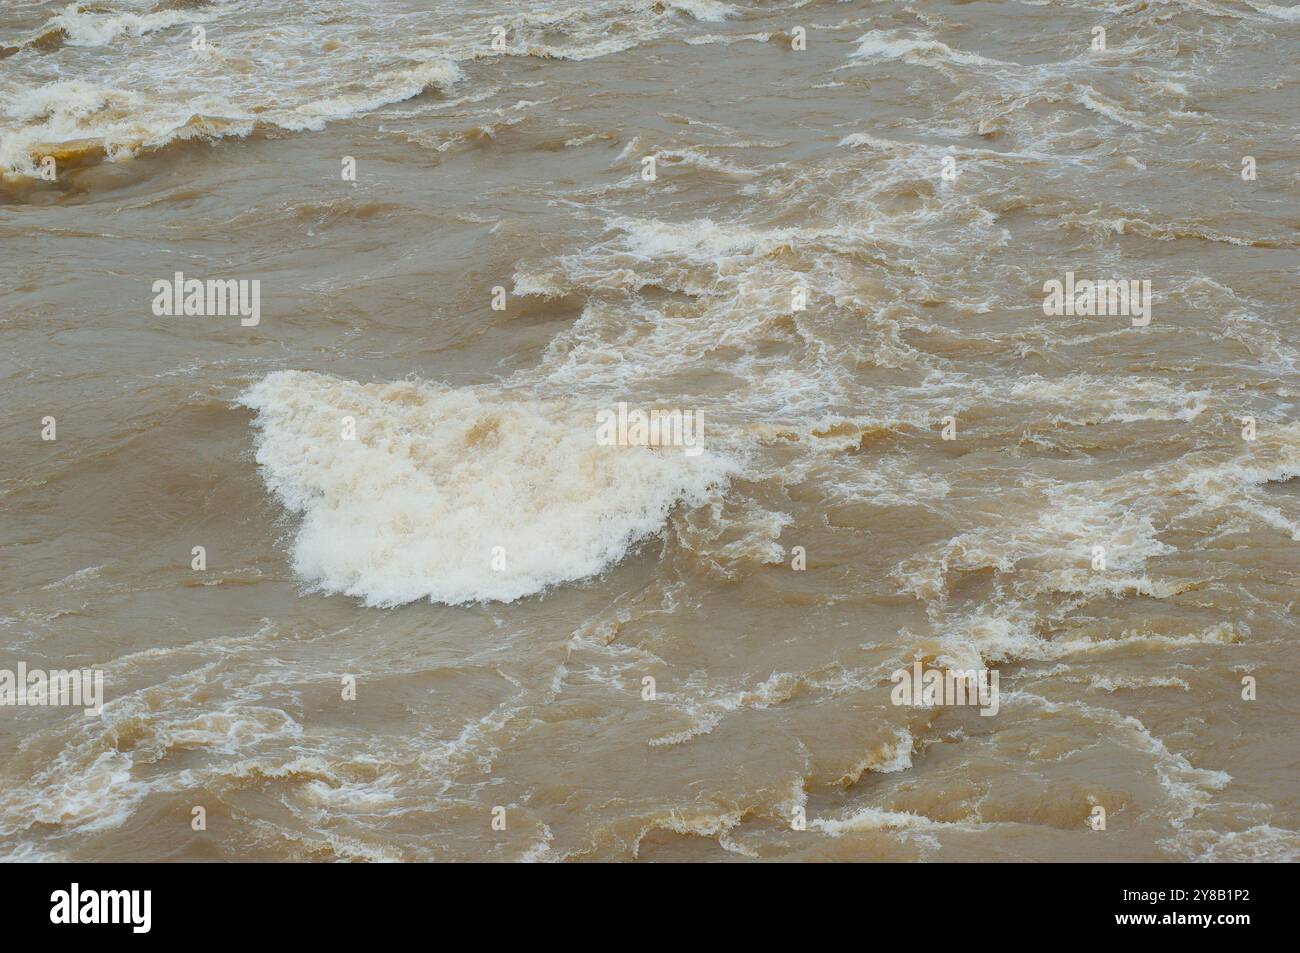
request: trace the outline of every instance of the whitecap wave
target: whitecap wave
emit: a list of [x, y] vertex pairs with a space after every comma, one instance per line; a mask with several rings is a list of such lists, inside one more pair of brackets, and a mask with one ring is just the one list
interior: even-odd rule
[[[364, 384], [309, 372], [273, 372], [242, 395], [242, 403], [257, 411], [258, 460], [266, 483], [289, 509], [302, 515], [294, 549], [295, 572], [322, 590], [359, 597], [368, 605], [391, 606], [423, 598], [447, 604], [513, 600], [600, 573], [621, 560], [635, 543], [659, 532], [675, 505], [703, 503], [737, 468], [727, 456], [707, 450], [690, 458], [680, 448], [612, 447], [597, 445], [595, 409], [563, 401], [541, 401], [410, 381]], [[343, 439], [344, 417], [355, 420], [356, 439]]]

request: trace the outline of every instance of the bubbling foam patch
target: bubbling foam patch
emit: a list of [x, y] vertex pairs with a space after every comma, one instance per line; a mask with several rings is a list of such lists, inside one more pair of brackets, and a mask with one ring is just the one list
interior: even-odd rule
[[[596, 408], [569, 401], [543, 401], [413, 381], [364, 384], [309, 372], [275, 371], [241, 395], [240, 402], [257, 412], [257, 459], [265, 482], [286, 507], [302, 516], [293, 551], [295, 572], [321, 590], [362, 598], [368, 606], [392, 606], [423, 598], [447, 604], [516, 600], [554, 585], [594, 576], [621, 560], [632, 545], [661, 531], [671, 510], [680, 503], [700, 505], [738, 470], [731, 458], [709, 450], [690, 458], [678, 447], [599, 446], [596, 440]], [[344, 439], [351, 425], [356, 438]]]

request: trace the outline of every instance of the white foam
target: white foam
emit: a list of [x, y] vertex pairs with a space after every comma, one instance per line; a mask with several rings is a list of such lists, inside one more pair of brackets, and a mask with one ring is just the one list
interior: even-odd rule
[[[369, 605], [395, 605], [422, 598], [454, 605], [486, 600], [512, 601], [552, 585], [594, 576], [621, 560], [633, 544], [658, 532], [678, 502], [701, 503], [736, 470], [730, 459], [707, 449], [693, 458], [675, 448], [597, 446], [595, 408], [563, 401], [541, 401], [407, 381], [365, 385], [316, 373], [275, 372], [243, 394], [241, 401], [258, 412], [258, 461], [269, 489], [302, 518], [294, 548], [294, 570], [322, 590], [360, 597]], [[342, 440], [343, 417], [355, 418], [356, 440]], [[504, 569], [493, 569], [494, 548], [504, 548]]]
[[809, 826], [836, 838], [844, 834], [879, 831], [908, 831], [946, 829], [950, 828], [969, 829], [970, 825], [951, 822], [937, 821], [916, 813], [884, 810], [873, 807], [864, 807], [841, 819], [815, 819], [809, 822]]
[[377, 77], [374, 87], [364, 92], [345, 94], [312, 101], [289, 110], [272, 113], [273, 121], [285, 128], [295, 130], [321, 130], [328, 121], [352, 117], [373, 111], [386, 105], [407, 100], [419, 95], [430, 87], [447, 89], [461, 78], [460, 68], [451, 60], [435, 59], [411, 67], [387, 72]]
[[1288, 21], [1300, 21], [1300, 6], [1284, 6], [1268, 3], [1258, 3], [1246, 0], [1250, 7], [1270, 17]]
[[902, 60], [909, 63], [927, 63], [934, 59], [962, 65], [979, 66], [1008, 66], [1013, 64], [954, 49], [936, 39], [885, 31], [873, 30], [858, 38], [858, 48], [850, 55], [855, 59]]
[[894, 737], [872, 750], [837, 782], [844, 785], [856, 784], [865, 772], [882, 773], [895, 773], [910, 769], [912, 765], [912, 754], [915, 747], [915, 741], [908, 729], [900, 728], [894, 732]]
[[93, 47], [106, 45], [123, 35], [137, 37], [185, 23], [209, 21], [211, 16], [196, 11], [166, 10], [142, 14], [105, 12], [84, 8], [75, 3], [69, 5], [64, 11], [49, 20], [41, 30], [42, 34], [55, 29], [62, 30], [66, 38], [65, 42], [71, 46]]
[[736, 13], [735, 9], [717, 0], [667, 0], [667, 6], [685, 13], [697, 21], [712, 22], [720, 22]]

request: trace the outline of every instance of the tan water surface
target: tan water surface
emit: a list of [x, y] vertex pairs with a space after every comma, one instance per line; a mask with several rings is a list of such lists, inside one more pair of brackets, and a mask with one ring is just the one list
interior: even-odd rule
[[[10, 2], [0, 9], [0, 440], [0, 669], [102, 669], [104, 707], [0, 706], [0, 855], [17, 860], [1288, 860], [1300, 854], [1297, 585], [1300, 574], [1300, 422], [1296, 421], [1300, 214], [1300, 8], [1254, 0], [914, 2], [300, 0]], [[996, 672], [998, 710], [894, 704], [891, 674], [918, 661], [928, 669]], [[184, 278], [259, 281], [258, 316], [156, 313], [154, 283]], [[620, 404], [702, 420], [697, 447], [605, 445], [596, 423]], [[1149, 313], [1045, 313], [1045, 283], [1149, 280]]]

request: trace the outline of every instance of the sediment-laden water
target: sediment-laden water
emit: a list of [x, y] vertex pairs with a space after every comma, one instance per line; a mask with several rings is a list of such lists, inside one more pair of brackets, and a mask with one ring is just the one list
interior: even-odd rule
[[[0, 706], [0, 854], [15, 860], [1288, 860], [1299, 854], [1296, 583], [1300, 575], [1300, 423], [1296, 423], [1300, 7], [1245, 0], [1145, 2], [454, 2], [406, 0], [17, 3], [0, 10], [0, 438], [0, 669], [102, 669], [103, 714], [53, 706]], [[894, 705], [891, 674], [918, 661], [930, 668], [997, 672], [998, 708]], [[258, 281], [259, 315], [156, 314], [154, 284], [183, 279]], [[597, 416], [622, 404], [702, 420], [698, 446], [611, 446], [597, 438]], [[1044, 313], [1045, 283], [1150, 281], [1147, 314]]]

